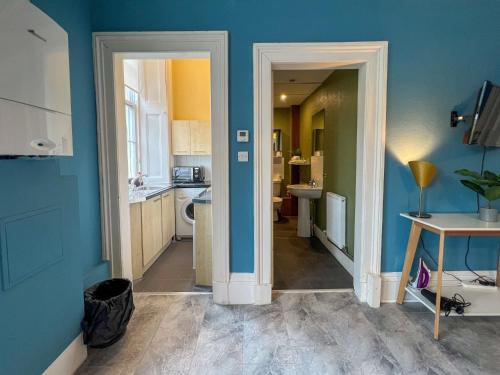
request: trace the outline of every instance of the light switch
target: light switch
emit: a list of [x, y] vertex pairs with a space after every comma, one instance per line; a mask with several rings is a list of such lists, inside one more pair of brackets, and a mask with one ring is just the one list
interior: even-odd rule
[[248, 162], [248, 152], [246, 151], [239, 151], [238, 154], [238, 161], [241, 162]]

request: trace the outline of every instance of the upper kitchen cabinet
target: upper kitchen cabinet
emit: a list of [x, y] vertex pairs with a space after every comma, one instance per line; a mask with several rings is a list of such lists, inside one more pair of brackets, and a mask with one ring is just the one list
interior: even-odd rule
[[186, 120], [174, 120], [172, 123], [172, 154], [177, 155], [190, 155], [191, 149], [190, 121]]
[[194, 120], [174, 120], [172, 123], [172, 154], [177, 155], [211, 155], [211, 130], [210, 121]]
[[191, 155], [211, 155], [211, 129], [209, 121], [190, 121], [191, 147]]

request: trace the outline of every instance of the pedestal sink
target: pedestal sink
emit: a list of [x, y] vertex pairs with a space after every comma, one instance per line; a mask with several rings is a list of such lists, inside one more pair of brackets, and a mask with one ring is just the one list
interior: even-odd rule
[[310, 218], [310, 200], [315, 199], [320, 199], [322, 192], [322, 187], [315, 187], [305, 184], [293, 184], [291, 185], [287, 185], [287, 189], [290, 193], [298, 198], [298, 224], [297, 233], [298, 237], [311, 237]]

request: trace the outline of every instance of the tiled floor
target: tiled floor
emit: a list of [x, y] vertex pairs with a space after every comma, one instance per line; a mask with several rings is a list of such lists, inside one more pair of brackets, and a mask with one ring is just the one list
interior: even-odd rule
[[134, 282], [134, 292], [181, 292], [204, 291], [210, 291], [212, 288], [198, 287], [195, 284], [195, 271], [193, 268], [193, 242], [190, 240], [182, 240], [171, 244], [166, 250], [146, 272], [141, 280]]
[[273, 228], [274, 232], [274, 263], [274, 283], [273, 288], [278, 290], [295, 289], [338, 289], [353, 288], [353, 283], [352, 276], [347, 272], [320, 241], [316, 237], [306, 238], [300, 238], [296, 236], [297, 221], [297, 217], [287, 217], [284, 223], [275, 223]]
[[500, 367], [500, 318], [442, 318], [441, 339], [438, 343], [432, 337], [433, 315], [421, 309], [421, 305], [409, 304], [402, 306], [387, 304], [378, 309], [372, 309], [358, 302], [352, 293], [274, 294], [273, 304], [263, 306], [222, 306], [213, 304], [210, 295], [185, 296], [177, 295], [135, 295], [136, 309], [124, 339], [106, 349], [90, 349], [88, 358], [77, 374], [107, 375], [152, 374], [322, 374], [433, 374], [498, 374]]

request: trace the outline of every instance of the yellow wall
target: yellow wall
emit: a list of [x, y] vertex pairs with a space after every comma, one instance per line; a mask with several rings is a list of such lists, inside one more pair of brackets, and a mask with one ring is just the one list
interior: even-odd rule
[[210, 120], [210, 59], [176, 59], [171, 61], [173, 120]]

